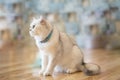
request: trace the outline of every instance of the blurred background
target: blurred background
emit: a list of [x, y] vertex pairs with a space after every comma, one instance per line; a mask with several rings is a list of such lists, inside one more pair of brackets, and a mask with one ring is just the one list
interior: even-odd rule
[[33, 17], [37, 17], [41, 15], [42, 15], [47, 19], [61, 31], [65, 32], [73, 37], [77, 42], [80, 47], [85, 48], [93, 49], [96, 48], [103, 48], [108, 49], [119, 48], [120, 46], [120, 41], [119, 37], [120, 31], [119, 25], [120, 27], [120, 4], [119, 6], [120, 0], [98, 0], [97, 2], [94, 0], [43, 0], [35, 0], [37, 1], [31, 0], [0, 0], [0, 47], [1, 49], [4, 44], [8, 44], [8, 42], [16, 41], [20, 41], [29, 40], [29, 34], [28, 30], [30, 22], [31, 21]]
[[120, 31], [120, 4], [119, 6], [120, 0], [73, 0], [36, 0], [38, 1], [30, 0], [0, 0], [0, 48], [1, 48], [5, 45], [9, 44], [11, 42], [20, 41], [24, 42], [24, 40], [28, 40], [30, 36], [29, 36], [28, 32], [29, 24], [33, 17], [38, 17], [41, 15], [42, 15], [47, 19], [61, 31], [65, 32], [73, 37], [77, 42], [80, 47], [85, 48], [91, 49], [98, 48], [112, 49], [120, 47], [120, 37], [119, 39]]
[[[36, 66], [40, 68], [41, 63], [39, 54], [38, 49], [35, 44], [35, 41], [30, 37], [29, 32], [29, 26], [31, 22], [33, 17], [39, 17], [40, 15], [44, 16], [47, 20], [51, 22], [51, 24], [55, 25], [59, 30], [68, 34], [75, 39], [78, 45], [84, 52], [86, 62], [94, 62], [98, 64], [102, 65], [103, 73], [103, 74], [95, 78], [89, 78], [83, 75], [81, 76], [82, 80], [83, 80], [83, 78], [86, 80], [90, 79], [93, 80], [116, 80], [120, 79], [119, 76], [120, 72], [120, 62], [119, 64], [120, 58], [119, 52], [120, 46], [120, 0], [0, 0], [0, 80], [37, 80], [39, 79], [34, 79], [32, 72], [33, 67]], [[79, 74], [78, 76], [67, 79], [69, 76], [63, 80], [70, 80], [72, 78], [75, 80], [79, 80]], [[116, 74], [113, 78], [112, 74], [113, 75]], [[49, 79], [47, 80], [51, 80], [53, 79]], [[86, 49], [88, 50], [83, 50]], [[84, 73], [79, 73], [82, 74]], [[60, 79], [55, 79], [58, 80]]]

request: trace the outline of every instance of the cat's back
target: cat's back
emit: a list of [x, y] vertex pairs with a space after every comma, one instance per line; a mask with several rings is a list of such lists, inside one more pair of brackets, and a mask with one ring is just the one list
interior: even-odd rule
[[76, 44], [76, 41], [71, 37], [65, 33], [61, 32], [60, 33], [60, 38], [62, 42], [63, 40], [63, 43], [67, 44], [67, 43], [72, 45]]
[[73, 44], [71, 40], [68, 36], [67, 34], [60, 32], [60, 42], [59, 42], [62, 46], [64, 53], [69, 53], [70, 51], [71, 49], [72, 51]]

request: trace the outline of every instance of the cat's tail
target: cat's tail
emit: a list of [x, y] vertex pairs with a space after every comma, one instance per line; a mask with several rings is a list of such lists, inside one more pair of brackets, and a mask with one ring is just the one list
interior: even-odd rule
[[81, 63], [80, 70], [83, 71], [86, 75], [93, 76], [91, 75], [96, 75], [100, 73], [100, 66], [96, 65], [97, 64], [87, 63], [83, 63], [82, 65]]

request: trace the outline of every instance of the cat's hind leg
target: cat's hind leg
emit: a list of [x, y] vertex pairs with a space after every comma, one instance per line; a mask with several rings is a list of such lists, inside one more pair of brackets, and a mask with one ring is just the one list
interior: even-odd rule
[[69, 56], [69, 60], [67, 66], [66, 64], [67, 69], [66, 67], [66, 73], [74, 73], [79, 71], [80, 70], [76, 67], [78, 66], [80, 62], [82, 62], [83, 55], [82, 54], [79, 48], [77, 47], [79, 46], [73, 46], [71, 54], [71, 56]]

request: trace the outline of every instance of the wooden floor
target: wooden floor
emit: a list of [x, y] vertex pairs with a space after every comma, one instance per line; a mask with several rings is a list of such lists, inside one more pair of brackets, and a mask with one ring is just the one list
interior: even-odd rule
[[85, 62], [90, 62], [99, 64], [101, 67], [101, 74], [94, 76], [86, 76], [83, 72], [79, 72], [74, 74], [56, 74], [51, 77], [51, 76], [48, 77], [44, 77], [36, 74], [37, 70], [36, 68], [33, 68], [32, 63], [34, 62], [37, 49], [35, 48], [37, 47], [32, 47], [35, 45], [33, 44], [29, 44], [29, 46], [23, 45], [12, 45], [11, 43], [11, 45], [4, 48], [5, 49], [0, 50], [0, 80], [120, 80], [120, 50], [109, 51], [101, 50], [83, 50], [84, 52], [85, 58]]

